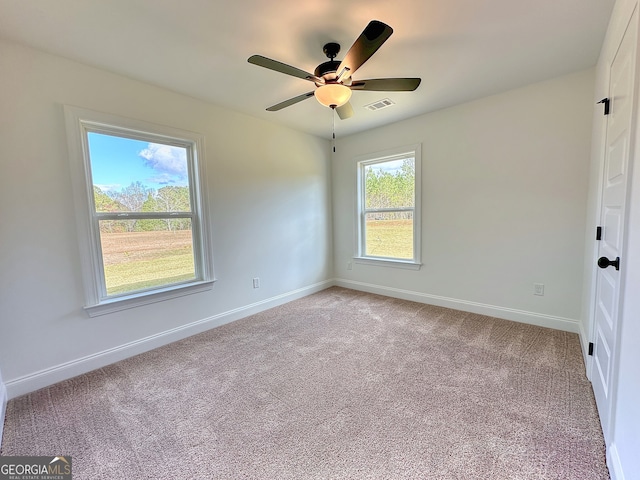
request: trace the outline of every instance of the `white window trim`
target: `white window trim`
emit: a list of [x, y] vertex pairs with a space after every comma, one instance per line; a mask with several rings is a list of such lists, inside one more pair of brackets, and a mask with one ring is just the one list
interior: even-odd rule
[[[204, 155], [204, 137], [196, 133], [76, 107], [65, 105], [64, 107], [71, 172], [82, 275], [85, 293], [85, 311], [92, 317], [174, 298], [211, 289], [215, 283], [209, 222], [207, 194], [204, 184], [206, 177]], [[197, 281], [167, 286], [120, 296], [103, 297], [103, 268], [99, 246], [99, 234], [96, 230], [93, 209], [94, 204], [91, 173], [91, 167], [88, 163], [87, 131], [100, 132], [107, 133], [122, 132], [122, 136], [147, 139], [155, 138], [160, 142], [178, 146], [192, 146], [193, 157], [190, 163], [190, 180], [194, 194], [192, 201], [193, 217], [196, 221], [192, 223], [194, 243], [194, 259]]]
[[[357, 172], [356, 207], [355, 252], [354, 261], [359, 264], [383, 266], [415, 270], [419, 270], [421, 266], [421, 173], [421, 143], [407, 146], [390, 149], [384, 151], [367, 154], [356, 157]], [[415, 188], [414, 221], [414, 233], [413, 244], [414, 258], [410, 260], [382, 257], [376, 257], [364, 255], [364, 217], [363, 213], [364, 199], [363, 176], [364, 166], [405, 157], [409, 155], [413, 156], [415, 160]]]

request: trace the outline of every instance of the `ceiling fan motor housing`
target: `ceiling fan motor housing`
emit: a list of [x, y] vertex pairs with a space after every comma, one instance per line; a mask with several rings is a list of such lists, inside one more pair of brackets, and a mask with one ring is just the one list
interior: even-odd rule
[[333, 80], [337, 77], [336, 73], [337, 69], [340, 64], [341, 63], [337, 61], [331, 60], [321, 64], [316, 68], [314, 72], [315, 76], [325, 78], [325, 80], [329, 81]]

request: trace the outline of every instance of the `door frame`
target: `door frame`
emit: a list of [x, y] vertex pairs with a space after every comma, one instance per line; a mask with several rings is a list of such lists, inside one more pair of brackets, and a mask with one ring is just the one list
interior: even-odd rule
[[[638, 124], [638, 106], [640, 75], [640, 49], [638, 45], [640, 38], [640, 25], [637, 0], [627, 1], [622, 0], [616, 3], [603, 48], [598, 66], [596, 85], [606, 91], [598, 91], [598, 100], [610, 96], [611, 68], [627, 31], [634, 21], [638, 30], [636, 35], [634, 77], [632, 92], [632, 109], [629, 129], [631, 133], [628, 154], [627, 186], [625, 194], [626, 207], [624, 211], [621, 259], [621, 269], [617, 310], [617, 324], [612, 359], [609, 402], [607, 406], [609, 422], [608, 429], [604, 431], [605, 441], [608, 447], [614, 437], [618, 379], [619, 375], [621, 326], [626, 283], [625, 263], [628, 253], [629, 204], [631, 195], [631, 181], [636, 160], [636, 147], [637, 143], [635, 134]], [[603, 185], [605, 174], [605, 162], [608, 119], [601, 110], [602, 106], [598, 104], [595, 116], [600, 118], [599, 124], [594, 124], [594, 138], [597, 138], [598, 144], [594, 144], [594, 150], [597, 150], [597, 163], [598, 173], [596, 199], [593, 211], [593, 227], [587, 235], [592, 235], [592, 248], [585, 260], [590, 267], [591, 279], [589, 291], [589, 315], [588, 320], [589, 328], [586, 342], [596, 342], [596, 324], [598, 268], [596, 264], [600, 245], [595, 240], [595, 227], [601, 224]], [[585, 355], [587, 377], [592, 383], [595, 376], [595, 363], [592, 356]]]

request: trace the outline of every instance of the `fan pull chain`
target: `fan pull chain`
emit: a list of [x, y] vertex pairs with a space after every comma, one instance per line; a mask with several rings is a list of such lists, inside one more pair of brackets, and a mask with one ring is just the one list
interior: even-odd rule
[[335, 135], [335, 117], [336, 113], [335, 111], [335, 107], [332, 107], [332, 149], [334, 154], [336, 152], [335, 143], [336, 136]]

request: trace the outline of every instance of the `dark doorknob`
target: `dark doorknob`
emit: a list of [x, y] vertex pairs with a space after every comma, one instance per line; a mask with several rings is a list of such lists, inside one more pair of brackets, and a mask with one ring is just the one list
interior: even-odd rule
[[597, 264], [599, 267], [603, 269], [608, 267], [609, 266], [614, 266], [616, 270], [619, 270], [620, 261], [620, 257], [616, 257], [616, 259], [615, 260], [611, 260], [606, 257], [603, 256], [598, 259]]

